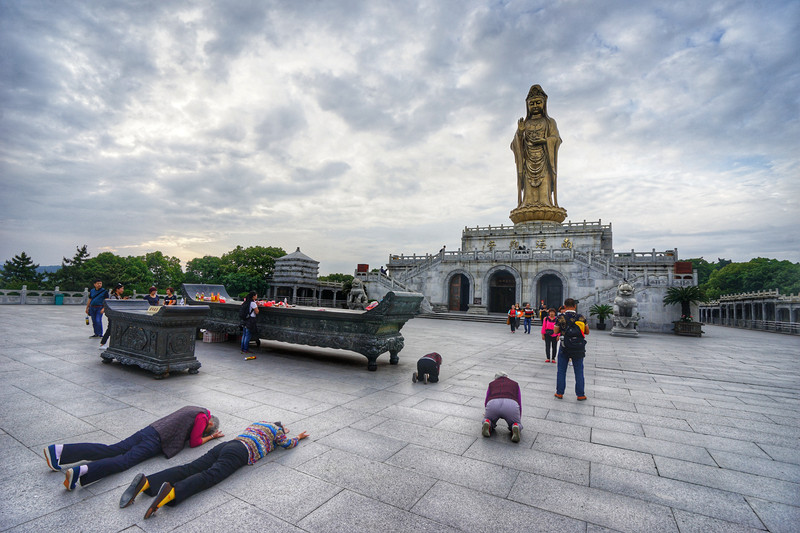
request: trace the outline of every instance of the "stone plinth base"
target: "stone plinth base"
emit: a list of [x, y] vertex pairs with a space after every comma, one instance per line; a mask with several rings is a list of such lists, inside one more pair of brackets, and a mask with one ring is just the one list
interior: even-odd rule
[[631, 337], [635, 337], [633, 338], [639, 337], [639, 332], [631, 327], [630, 328], [618, 327], [614, 326], [611, 331], [610, 335], [614, 336]]
[[486, 305], [477, 305], [473, 304], [468, 306], [467, 314], [488, 315], [488, 311]]
[[634, 317], [616, 316], [613, 317], [614, 325], [610, 333], [613, 336], [638, 337], [639, 333], [635, 328], [635, 322], [642, 318], [638, 314]]
[[567, 211], [563, 208], [546, 205], [525, 205], [515, 209], [510, 212], [510, 218], [514, 224], [537, 221], [550, 221], [559, 223], [563, 222], [567, 215]]

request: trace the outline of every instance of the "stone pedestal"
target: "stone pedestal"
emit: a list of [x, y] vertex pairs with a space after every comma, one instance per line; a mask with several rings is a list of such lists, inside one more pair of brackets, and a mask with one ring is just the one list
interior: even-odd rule
[[515, 209], [510, 212], [510, 218], [514, 224], [518, 224], [527, 222], [544, 221], [550, 221], [560, 223], [564, 221], [567, 215], [567, 211], [563, 208], [546, 205], [523, 205]]
[[484, 315], [488, 315], [488, 311], [486, 306], [484, 305], [473, 304], [468, 306], [467, 314]]
[[702, 328], [703, 323], [699, 322], [686, 322], [676, 321], [672, 323], [674, 325], [673, 329], [675, 334], [685, 336], [691, 336], [700, 337], [703, 333], [701, 328]]
[[194, 355], [196, 332], [209, 311], [208, 305], [188, 306], [161, 306], [154, 312], [149, 312], [150, 306], [146, 301], [128, 300], [105, 300], [105, 312], [109, 320], [110, 338], [108, 349], [101, 351], [101, 357], [104, 363], [109, 363], [115, 360], [123, 364], [134, 365], [154, 373], [160, 378], [167, 376], [170, 372], [188, 370], [190, 374], [196, 374], [201, 365]]
[[638, 337], [639, 333], [635, 328], [635, 322], [638, 321], [639, 317], [620, 317], [614, 316], [614, 325], [610, 333], [613, 336]]

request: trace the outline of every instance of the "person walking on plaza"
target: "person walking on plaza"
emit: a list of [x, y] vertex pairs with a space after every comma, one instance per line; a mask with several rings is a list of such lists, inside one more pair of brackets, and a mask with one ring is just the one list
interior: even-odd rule
[[544, 300], [541, 300], [538, 309], [539, 319], [542, 320], [544, 319], [548, 312], [548, 308]]
[[[218, 419], [205, 408], [193, 406], [186, 406], [156, 421], [120, 442], [110, 445], [96, 443], [52, 444], [44, 449], [45, 460], [52, 471], [63, 471], [66, 475], [64, 486], [69, 491], [73, 490], [80, 481], [82, 487], [115, 473], [121, 472], [161, 452], [169, 459], [180, 452], [188, 439], [190, 447], [197, 447], [213, 439], [225, 436], [218, 430], [219, 424]], [[72, 464], [82, 461], [91, 461], [83, 465], [62, 469], [62, 465]]]
[[589, 334], [586, 318], [582, 315], [577, 313], [575, 299], [567, 298], [564, 303], [564, 313], [558, 316], [554, 330], [554, 335], [561, 335], [561, 343], [558, 356], [557, 379], [555, 398], [562, 399], [566, 386], [566, 375], [568, 364], [572, 362], [575, 378], [575, 390], [578, 402], [586, 400], [584, 379], [585, 335]]
[[426, 384], [429, 383], [435, 383], [439, 381], [438, 377], [439, 377], [440, 366], [442, 362], [442, 358], [437, 352], [432, 352], [420, 358], [417, 363], [417, 371], [412, 374], [412, 382], [422, 381]]
[[109, 296], [107, 290], [102, 288], [103, 282], [99, 279], [93, 280], [93, 288], [90, 290], [86, 308], [86, 313], [91, 319], [93, 327], [93, 334], [90, 338], [103, 337], [103, 324], [102, 319], [104, 312], [104, 301]]
[[521, 419], [522, 405], [520, 388], [518, 383], [508, 378], [506, 372], [499, 372], [495, 374], [495, 379], [488, 385], [485, 401], [485, 407], [484, 420], [482, 426], [482, 435], [487, 438], [496, 430], [497, 421], [501, 418], [505, 420], [511, 433], [511, 442], [519, 442], [522, 428]]
[[290, 449], [309, 436], [305, 431], [293, 438], [286, 436], [290, 432], [279, 422], [268, 422], [262, 421], [253, 423], [234, 439], [217, 445], [204, 455], [190, 463], [166, 469], [151, 475], [138, 474], [120, 498], [120, 507], [124, 508], [130, 505], [141, 492], [155, 497], [143, 518], [148, 519], [160, 508], [166, 504], [177, 505], [194, 495], [213, 486], [227, 478], [244, 465], [252, 465], [279, 446], [285, 449]]
[[519, 303], [515, 303], [515, 321], [516, 319], [515, 327], [518, 331], [520, 325], [523, 314], [523, 312]]
[[512, 304], [507, 316], [507, 322], [510, 326], [511, 333], [515, 333], [516, 327], [516, 307]]
[[532, 322], [534, 315], [534, 310], [531, 308], [530, 303], [526, 303], [523, 311], [524, 319], [524, 329], [526, 334], [530, 334], [531, 330]]
[[[118, 282], [110, 293], [107, 299], [118, 300], [126, 300], [130, 298], [126, 296], [123, 296], [124, 290], [124, 285], [120, 282]], [[108, 327], [106, 331], [102, 336], [100, 344], [101, 347], [104, 347], [110, 336], [111, 332], [111, 323], [109, 319]]]
[[547, 363], [556, 363], [559, 336], [553, 332], [556, 324], [556, 310], [552, 308], [548, 310], [548, 315], [543, 318], [541, 332], [542, 338], [545, 342], [546, 360]]
[[246, 355], [245, 360], [251, 360], [256, 359], [256, 355], [251, 355], [249, 348], [249, 343], [252, 338], [256, 338], [257, 332], [257, 316], [260, 311], [256, 302], [257, 295], [256, 291], [250, 291], [247, 295], [242, 305], [242, 309], [240, 315], [243, 319], [243, 331], [241, 345], [241, 353]]

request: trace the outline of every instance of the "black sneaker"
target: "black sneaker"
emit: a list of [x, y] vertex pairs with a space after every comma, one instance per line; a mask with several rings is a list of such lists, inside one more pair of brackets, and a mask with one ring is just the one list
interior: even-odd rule
[[412, 375], [412, 383], [416, 383], [418, 380], [418, 372], [414, 372]]
[[429, 382], [429, 374], [425, 373], [423, 377], [424, 384], [426, 384], [426, 386]]
[[120, 501], [120, 508], [124, 508], [133, 503], [137, 495], [141, 493], [148, 481], [146, 477], [143, 473], [139, 473], [134, 478], [132, 482], [122, 495]]

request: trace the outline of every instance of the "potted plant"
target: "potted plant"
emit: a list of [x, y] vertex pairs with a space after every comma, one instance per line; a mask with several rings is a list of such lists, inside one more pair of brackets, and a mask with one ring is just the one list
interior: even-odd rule
[[606, 330], [605, 319], [613, 315], [613, 307], [608, 304], [595, 304], [590, 307], [589, 311], [591, 316], [597, 316], [598, 320], [597, 327], [598, 330]]
[[663, 299], [664, 306], [677, 304], [681, 305], [681, 319], [673, 322], [674, 326], [673, 330], [679, 335], [701, 336], [702, 332], [701, 327], [704, 324], [694, 321], [691, 312], [691, 304], [702, 302], [706, 300], [704, 293], [698, 286], [688, 286], [684, 287], [669, 287], [666, 294]]

